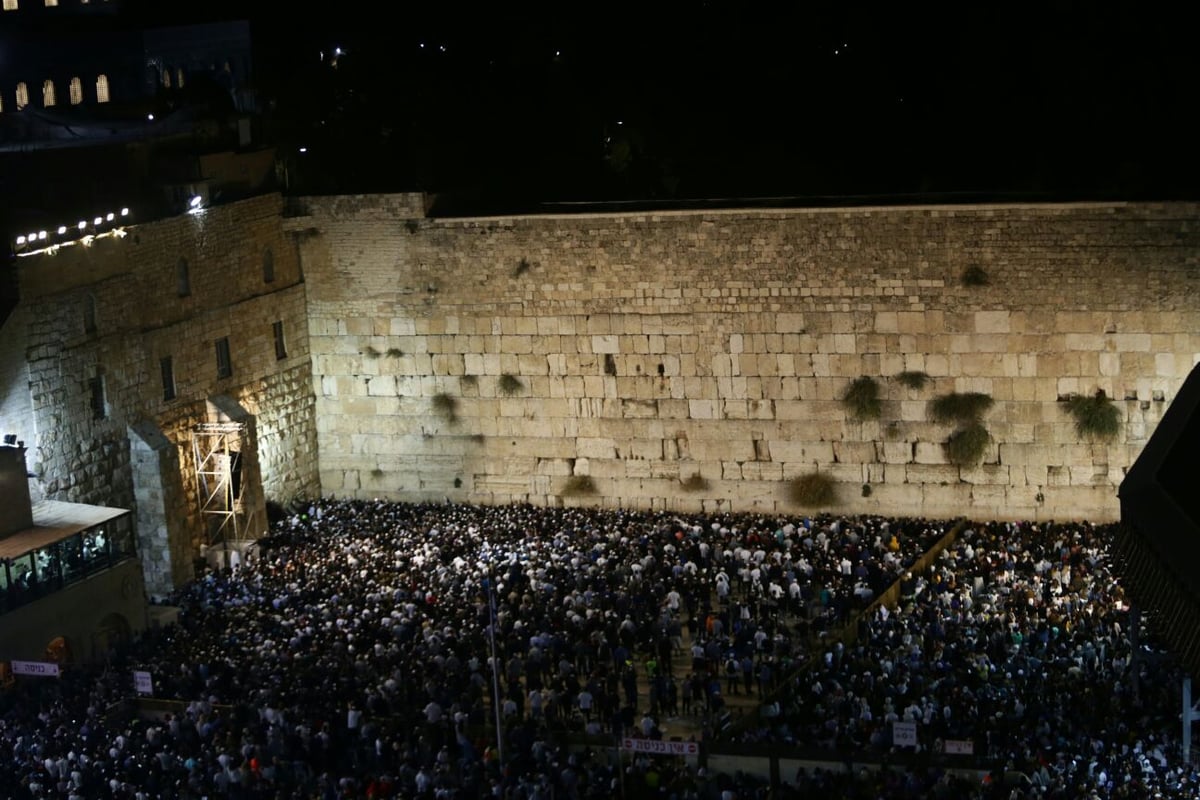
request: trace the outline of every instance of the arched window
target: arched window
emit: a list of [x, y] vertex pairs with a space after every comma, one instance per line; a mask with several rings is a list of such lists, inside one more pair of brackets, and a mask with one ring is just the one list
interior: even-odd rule
[[176, 71], [176, 87], [179, 89], [183, 89], [185, 84], [185, 74], [183, 68], [179, 67]]
[[98, 103], [106, 103], [110, 101], [109, 84], [108, 77], [104, 74], [100, 74], [96, 80], [96, 94]]
[[48, 78], [43, 84], [43, 106], [48, 108], [54, 106], [56, 103], [56, 94], [54, 82]]
[[18, 82], [16, 89], [16, 107], [19, 111], [29, 104], [29, 98], [27, 85], [23, 82]]
[[161, 81], [164, 88], [170, 89], [172, 85], [171, 68], [167, 67], [162, 70], [161, 77]]
[[190, 274], [190, 270], [188, 262], [186, 258], [182, 257], [178, 261], [176, 267], [177, 289], [177, 293], [179, 297], [188, 297], [191, 293]]
[[269, 246], [263, 249], [262, 266], [263, 281], [266, 283], [272, 283], [275, 279], [273, 252]]
[[69, 97], [71, 105], [77, 105], [81, 103], [83, 99], [82, 90], [82, 84], [79, 77], [73, 77], [69, 84]]

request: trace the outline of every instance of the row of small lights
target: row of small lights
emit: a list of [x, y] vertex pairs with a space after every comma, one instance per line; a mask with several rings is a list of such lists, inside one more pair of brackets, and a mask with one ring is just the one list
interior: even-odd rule
[[[56, 233], [58, 237], [68, 236], [76, 230], [80, 232], [79, 238], [65, 241], [46, 242], [50, 235], [44, 230], [16, 237], [15, 243], [18, 248], [38, 248], [34, 250], [20, 253], [18, 255], [31, 255], [37, 252], [51, 251], [62, 245], [69, 245], [80, 241], [85, 245], [90, 244], [92, 240], [101, 236], [124, 236], [124, 229], [116, 228], [101, 234], [82, 234], [88, 227], [87, 221], [81, 219], [74, 228], [65, 225], [59, 226]], [[130, 209], [126, 207], [121, 209], [119, 213], [111, 212], [104, 216], [96, 216], [92, 223], [93, 227], [98, 228], [106, 223], [113, 223], [119, 218], [123, 219], [129, 217]]]

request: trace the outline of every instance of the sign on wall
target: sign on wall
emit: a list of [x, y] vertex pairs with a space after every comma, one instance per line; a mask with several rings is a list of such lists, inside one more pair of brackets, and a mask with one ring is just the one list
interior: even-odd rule
[[153, 695], [153, 683], [151, 673], [147, 671], [134, 670], [133, 672], [134, 688], [138, 695]]
[[659, 755], [686, 756], [693, 756], [698, 755], [698, 744], [694, 742], [686, 742], [640, 739], [627, 737], [622, 740], [622, 749], [626, 751]]
[[52, 662], [26, 661], [12, 660], [11, 665], [12, 671], [14, 675], [20, 675], [40, 677], [59, 677], [60, 673], [59, 664]]
[[917, 734], [917, 722], [892, 722], [893, 745], [899, 747], [910, 746], [914, 747], [918, 745]]

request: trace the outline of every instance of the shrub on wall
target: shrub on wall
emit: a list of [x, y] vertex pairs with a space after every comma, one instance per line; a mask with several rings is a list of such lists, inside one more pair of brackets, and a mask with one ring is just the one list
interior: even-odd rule
[[947, 459], [952, 463], [958, 465], [969, 465], [978, 463], [983, 456], [991, 440], [990, 434], [981, 423], [973, 423], [954, 432], [943, 445]]
[[932, 380], [926, 372], [922, 371], [904, 371], [899, 373], [895, 376], [898, 382], [907, 388], [915, 390], [923, 389]]
[[1098, 389], [1093, 396], [1070, 395], [1065, 402], [1067, 410], [1074, 419], [1077, 433], [1082, 437], [1093, 439], [1110, 440], [1120, 432], [1121, 413], [1119, 408], [1109, 400], [1102, 389]]
[[696, 473], [681, 481], [681, 485], [684, 490], [690, 492], [702, 491], [707, 490], [710, 486], [710, 482], [699, 473]]
[[844, 393], [842, 399], [842, 403], [850, 415], [857, 420], [879, 419], [881, 413], [881, 402], [879, 398], [879, 383], [871, 377], [862, 376], [851, 382]]
[[929, 406], [929, 416], [935, 422], [943, 424], [960, 424], [964, 425], [978, 422], [982, 417], [994, 404], [993, 398], [987, 394], [972, 392], [967, 393], [952, 393], [934, 397]]
[[961, 278], [963, 286], [973, 287], [986, 286], [991, 282], [988, 274], [981, 266], [972, 264], [968, 266], [964, 271]]
[[575, 475], [567, 479], [559, 494], [564, 497], [570, 496], [591, 495], [596, 493], [597, 489], [591, 476], [581, 475]]
[[510, 374], [505, 373], [500, 376], [498, 384], [498, 389], [502, 394], [510, 396], [518, 393], [525, 387], [520, 379]]
[[834, 505], [836, 498], [835, 484], [827, 475], [820, 473], [810, 473], [794, 479], [788, 483], [788, 497], [790, 501], [797, 505], [809, 507]]
[[434, 410], [450, 422], [455, 422], [457, 419], [457, 414], [458, 402], [456, 398], [444, 393], [440, 393], [433, 396], [431, 400]]

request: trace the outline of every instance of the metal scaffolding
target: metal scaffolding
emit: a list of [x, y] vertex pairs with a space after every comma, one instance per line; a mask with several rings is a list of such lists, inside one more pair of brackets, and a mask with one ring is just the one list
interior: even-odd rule
[[201, 516], [205, 523], [208, 545], [254, 538], [252, 522], [253, 506], [245, 503], [245, 490], [249, 481], [242, 476], [242, 458], [246, 424], [237, 422], [200, 423], [193, 430], [192, 439]]

